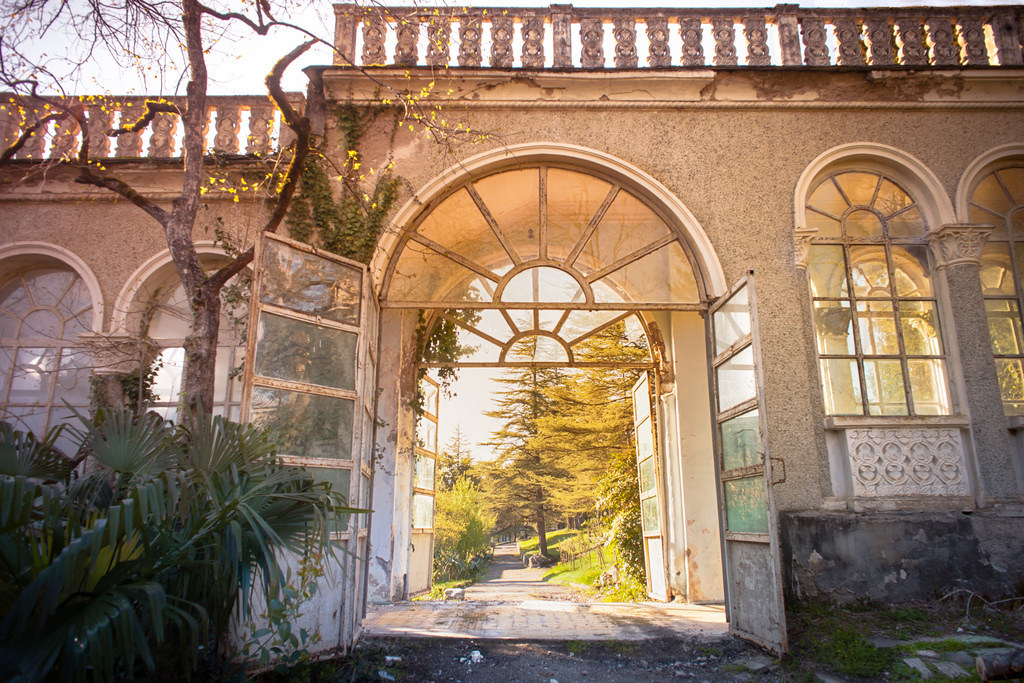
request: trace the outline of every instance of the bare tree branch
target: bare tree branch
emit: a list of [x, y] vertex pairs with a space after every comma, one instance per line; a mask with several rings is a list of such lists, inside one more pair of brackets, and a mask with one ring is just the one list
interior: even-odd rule
[[182, 113], [179, 107], [169, 102], [154, 100], [147, 100], [144, 102], [145, 110], [141, 116], [135, 121], [125, 126], [109, 131], [106, 135], [115, 136], [125, 133], [136, 133], [145, 129], [159, 113], [166, 113], [180, 115]]

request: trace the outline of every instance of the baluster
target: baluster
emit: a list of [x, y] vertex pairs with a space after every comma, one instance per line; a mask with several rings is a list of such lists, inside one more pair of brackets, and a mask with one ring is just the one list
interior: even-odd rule
[[110, 146], [110, 139], [107, 133], [111, 128], [111, 115], [105, 104], [89, 105], [88, 112], [89, 157], [94, 158], [101, 158], [109, 156]]
[[958, 48], [951, 18], [947, 17], [932, 17], [927, 19], [926, 23], [931, 46], [931, 64], [937, 66], [951, 66], [959, 64]]
[[1017, 23], [1013, 15], [1009, 14], [1000, 14], [991, 16], [990, 22], [997, 51], [998, 60], [1000, 65], [1021, 65], [1024, 61], [1022, 60], [1021, 39]]
[[237, 153], [239, 146], [239, 107], [235, 105], [218, 105], [216, 109], [216, 115], [214, 145], [214, 152]]
[[433, 66], [444, 66], [448, 64], [450, 59], [450, 48], [451, 22], [450, 18], [434, 15], [429, 18], [427, 29], [428, 42], [427, 57], [427, 64]]
[[174, 157], [174, 137], [179, 117], [173, 114], [165, 113], [158, 113], [151, 122], [152, 134], [149, 141], [148, 152], [148, 157]]
[[386, 32], [386, 25], [383, 17], [377, 11], [371, 11], [364, 17], [362, 30], [363, 40], [363, 46], [361, 62], [363, 66], [383, 66], [386, 62], [385, 44]]
[[521, 36], [523, 40], [522, 65], [527, 68], [543, 68], [545, 59], [544, 50], [544, 21], [542, 17], [531, 17], [522, 19]]
[[768, 37], [764, 16], [751, 16], [743, 18], [744, 33], [747, 43], [747, 64], [751, 66], [767, 66], [771, 65], [770, 51], [767, 43]]
[[870, 18], [865, 21], [868, 39], [870, 43], [870, 61], [872, 66], [895, 65], [895, 51], [893, 45], [892, 27], [887, 18]]
[[460, 41], [459, 65], [479, 67], [482, 62], [481, 42], [482, 38], [482, 18], [478, 10], [468, 10], [460, 21], [459, 37]]
[[246, 154], [266, 154], [270, 152], [270, 140], [274, 109], [268, 106], [252, 106], [250, 110], [249, 127], [246, 149]]
[[858, 20], [850, 18], [835, 19], [835, 33], [838, 43], [838, 64], [842, 66], [861, 66], [865, 64], [865, 46], [862, 39], [862, 27]]
[[553, 67], [572, 67], [571, 36], [571, 5], [551, 5], [552, 12], [551, 16], [553, 43]]
[[826, 42], [827, 35], [824, 26], [823, 20], [815, 18], [803, 18], [800, 23], [805, 47], [804, 53], [805, 65], [810, 66], [827, 66], [831, 65], [829, 52]]
[[798, 9], [795, 4], [777, 5], [777, 9], [782, 11], [776, 17], [775, 23], [778, 31], [781, 53], [782, 66], [798, 66], [802, 64], [800, 48], [799, 27], [798, 17], [794, 12]]
[[603, 20], [597, 18], [580, 19], [580, 31], [582, 47], [582, 67], [587, 68], [603, 68], [605, 64], [603, 48], [604, 34]]
[[[140, 133], [130, 133], [122, 133], [117, 136], [116, 157], [142, 157], [142, 142]], [[119, 104], [120, 113], [117, 127], [122, 128], [133, 123], [137, 116], [133, 110], [133, 103], [128, 102]]]
[[647, 18], [646, 23], [646, 32], [649, 43], [649, 52], [647, 61], [650, 67], [667, 67], [671, 65], [671, 57], [669, 45], [669, 31], [667, 18]]
[[702, 24], [700, 18], [679, 18], [680, 34], [683, 42], [681, 66], [704, 66], [704, 56], [702, 44]]
[[615, 67], [625, 69], [638, 67], [638, 56], [636, 46], [636, 30], [635, 21], [631, 18], [614, 18], [613, 23], [613, 34], [615, 42], [615, 55], [614, 59]]
[[356, 57], [355, 51], [358, 21], [354, 13], [357, 8], [354, 4], [344, 5], [334, 4], [335, 18], [335, 51], [333, 57], [333, 65], [354, 66]]
[[733, 18], [712, 18], [712, 31], [715, 42], [715, 51], [714, 64], [718, 66], [737, 65], [737, 54], [735, 44], [735, 24]]
[[512, 68], [514, 57], [512, 47], [512, 41], [514, 33], [513, 18], [507, 15], [498, 17], [491, 17], [491, 45], [490, 66], [501, 68]]
[[[51, 148], [49, 158], [66, 160], [74, 156], [78, 133], [81, 131], [77, 120], [73, 115], [68, 115], [67, 117], [56, 122], [56, 129], [54, 134]], [[71, 105], [67, 101], [64, 105]]]
[[901, 45], [899, 64], [908, 65], [928, 65], [927, 49], [924, 42], [924, 33], [920, 19], [900, 18], [897, 21], [897, 29]]
[[[17, 159], [42, 159], [45, 145], [46, 125], [36, 129], [32, 135], [27, 138], [25, 143], [21, 148], [16, 155]], [[22, 126], [22, 130], [27, 129], [37, 122], [41, 117], [34, 113], [26, 113]]]
[[960, 35], [962, 45], [963, 63], [967, 65], [989, 65], [989, 60], [985, 40], [984, 28], [981, 19], [976, 17], [961, 17], [959, 21]]
[[418, 61], [419, 22], [414, 16], [400, 18], [397, 22], [397, 37], [394, 64], [404, 66], [416, 66]]

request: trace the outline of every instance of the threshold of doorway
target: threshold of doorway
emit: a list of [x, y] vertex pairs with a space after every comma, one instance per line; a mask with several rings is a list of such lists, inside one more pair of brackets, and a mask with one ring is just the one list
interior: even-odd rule
[[718, 604], [638, 603], [584, 603], [554, 600], [526, 600], [510, 602], [458, 601], [442, 602], [416, 601], [370, 606], [363, 622], [363, 635], [373, 637], [428, 637], [529, 640], [628, 640], [635, 641], [669, 637], [696, 636], [712, 639], [728, 637], [724, 606]]

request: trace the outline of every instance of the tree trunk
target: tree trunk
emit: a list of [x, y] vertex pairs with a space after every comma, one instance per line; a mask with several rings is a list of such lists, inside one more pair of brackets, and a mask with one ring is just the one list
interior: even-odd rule
[[547, 557], [548, 553], [546, 534], [546, 524], [543, 506], [537, 507], [536, 526], [538, 535], [539, 551], [542, 556]]
[[191, 302], [192, 318], [192, 332], [184, 341], [185, 355], [185, 370], [183, 374], [183, 403], [189, 409], [197, 413], [199, 408], [206, 413], [212, 412], [214, 405], [214, 391], [216, 368], [216, 358], [221, 304], [219, 292], [208, 286], [202, 286]]

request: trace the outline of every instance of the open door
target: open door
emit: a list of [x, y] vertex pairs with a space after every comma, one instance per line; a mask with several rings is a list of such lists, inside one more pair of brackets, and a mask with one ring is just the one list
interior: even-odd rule
[[714, 412], [716, 419], [716, 455], [722, 530], [727, 615], [731, 632], [782, 655], [787, 650], [787, 640], [777, 527], [771, 484], [771, 465], [766, 438], [753, 277], [747, 277], [736, 285], [711, 308], [710, 332], [713, 361]]
[[414, 463], [411, 543], [412, 547], [410, 561], [408, 591], [411, 596], [428, 591], [432, 584], [434, 524], [435, 482], [438, 431], [439, 383], [425, 375], [420, 384], [423, 412], [417, 420]]
[[653, 598], [664, 601], [668, 599], [664, 553], [663, 526], [664, 522], [661, 487], [662, 480], [657, 448], [649, 373], [645, 372], [632, 389], [639, 488], [640, 492], [642, 525], [644, 544], [644, 556], [647, 578], [647, 595]]
[[[376, 370], [376, 332], [378, 311], [365, 266], [275, 235], [263, 234], [256, 246], [242, 418], [274, 432], [281, 461], [306, 467], [317, 479], [331, 482], [351, 507], [368, 509], [371, 488]], [[366, 543], [369, 514], [339, 518], [333, 535], [345, 551], [336, 553], [326, 581], [319, 581], [318, 608], [309, 615], [324, 644], [348, 649], [357, 637], [364, 609]]]

